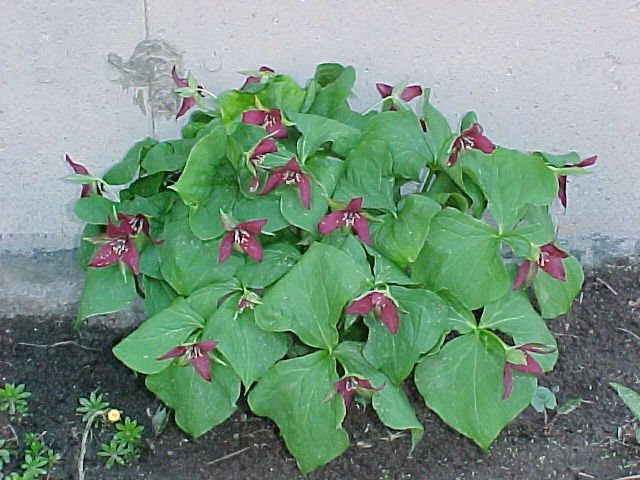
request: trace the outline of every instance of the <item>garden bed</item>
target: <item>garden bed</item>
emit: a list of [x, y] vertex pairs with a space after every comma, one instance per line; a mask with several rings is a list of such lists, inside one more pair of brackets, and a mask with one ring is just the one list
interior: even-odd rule
[[[631, 415], [608, 384], [614, 381], [638, 390], [640, 350], [640, 265], [623, 258], [590, 273], [570, 315], [548, 322], [558, 341], [561, 358], [554, 372], [541, 378], [541, 385], [560, 387], [556, 395], [560, 404], [579, 397], [585, 401], [573, 412], [555, 418], [551, 411], [548, 422], [531, 408], [505, 429], [487, 454], [443, 424], [425, 405], [411, 385], [407, 392], [418, 409], [418, 416], [425, 428], [425, 436], [409, 458], [409, 436], [384, 428], [371, 409], [350, 408], [345, 425], [352, 438], [352, 446], [343, 456], [307, 475], [309, 479], [367, 478], [492, 479], [589, 479], [611, 479], [640, 474], [640, 450], [632, 441]], [[45, 442], [64, 455], [62, 463], [50, 474], [50, 479], [75, 479], [83, 426], [75, 411], [79, 398], [98, 388], [113, 405], [145, 426], [145, 451], [137, 464], [107, 470], [95, 453], [95, 441], [89, 445], [85, 466], [87, 479], [146, 478], [157, 480], [182, 478], [279, 479], [302, 478], [271, 421], [253, 416], [243, 400], [230, 420], [194, 442], [171, 423], [159, 437], [154, 437], [149, 414], [155, 412], [160, 402], [145, 388], [142, 376], [137, 377], [112, 356], [110, 348], [129, 332], [97, 325], [83, 328], [79, 338], [72, 328], [72, 319], [48, 316], [2, 319], [0, 334], [0, 382], [25, 383], [33, 395], [29, 402], [31, 416], [20, 422], [10, 422], [20, 437], [25, 432], [45, 433]], [[9, 418], [0, 413], [0, 428], [5, 438], [10, 435]], [[48, 348], [34, 345], [50, 345], [71, 340]]]

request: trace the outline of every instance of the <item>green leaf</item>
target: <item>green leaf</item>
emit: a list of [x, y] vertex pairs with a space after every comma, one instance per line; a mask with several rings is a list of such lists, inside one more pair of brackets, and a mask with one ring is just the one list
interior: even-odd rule
[[363, 351], [365, 357], [371, 364], [389, 377], [397, 385], [407, 378], [422, 355], [437, 345], [441, 338], [447, 331], [447, 307], [440, 297], [434, 293], [423, 289], [409, 289], [402, 287], [391, 287], [391, 294], [397, 302], [400, 312], [399, 327], [396, 334], [391, 334], [385, 326], [371, 315], [367, 315], [366, 323], [369, 328], [369, 337]]
[[237, 120], [244, 111], [247, 110], [255, 109], [255, 97], [253, 93], [243, 92], [236, 90], [229, 90], [217, 99], [216, 103], [219, 105], [222, 116], [222, 120], [225, 125]]
[[136, 296], [135, 279], [129, 268], [121, 270], [118, 263], [107, 267], [88, 269], [85, 277], [85, 281], [75, 323], [76, 327], [87, 317], [100, 314], [113, 313], [123, 309], [133, 301]]
[[292, 117], [297, 129], [301, 131], [302, 135], [298, 141], [298, 157], [301, 163], [303, 163], [324, 144], [328, 142], [334, 143], [334, 149], [342, 156], [346, 156], [355, 146], [358, 142], [362, 133], [360, 130], [346, 125], [332, 119], [317, 115], [305, 114], [297, 114]]
[[332, 350], [338, 343], [338, 333], [336, 326], [346, 302], [362, 289], [366, 282], [366, 277], [362, 274], [349, 256], [334, 247], [315, 242], [291, 270], [266, 292], [262, 300], [263, 304], [255, 307], [256, 323], [262, 328], [269, 331], [292, 331], [305, 343], [311, 346]]
[[290, 344], [289, 335], [282, 333], [268, 332], [258, 327], [255, 321], [253, 311], [246, 308], [242, 313], [238, 313], [237, 306], [240, 299], [240, 294], [236, 294], [229, 297], [218, 309], [208, 321], [205, 329], [202, 338], [218, 341], [218, 349], [233, 368], [244, 384], [245, 390], [249, 389], [254, 382], [259, 379], [279, 360], [286, 354]]
[[356, 77], [355, 69], [351, 66], [345, 67], [335, 64], [324, 64], [318, 66], [316, 73], [316, 78], [319, 84], [322, 88], [316, 92], [315, 98], [309, 112], [315, 114], [328, 117], [347, 100], [351, 93]]
[[428, 233], [431, 220], [441, 209], [440, 205], [425, 196], [419, 195], [407, 195], [399, 205], [399, 212], [395, 219], [390, 213], [378, 218], [383, 223], [371, 223], [371, 238], [373, 246], [389, 259], [401, 267], [406, 267], [415, 262], [424, 245]]
[[371, 269], [364, 246], [358, 238], [352, 234], [345, 234], [335, 233], [323, 237], [322, 242], [323, 244], [327, 244], [337, 248], [348, 255], [353, 260], [355, 267], [361, 274], [367, 278], [368, 283], [372, 284], [373, 280], [371, 273]]
[[84, 271], [88, 270], [88, 264], [100, 247], [84, 239], [93, 237], [103, 233], [104, 229], [103, 225], [86, 224], [83, 229], [81, 236], [82, 240], [77, 255], [78, 264]]
[[205, 433], [215, 426], [225, 421], [236, 409], [236, 403], [240, 393], [240, 381], [231, 367], [212, 362], [212, 381], [208, 382], [202, 379], [190, 364], [182, 367], [174, 363], [161, 372], [147, 377], [145, 383], [148, 389], [154, 393], [168, 406], [175, 410], [175, 421], [181, 429], [196, 438]]
[[191, 308], [192, 308], [205, 319], [209, 319], [216, 311], [219, 303], [222, 298], [235, 291], [241, 290], [241, 285], [237, 279], [233, 278], [222, 282], [212, 284], [197, 290], [186, 299]]
[[114, 219], [115, 217], [114, 212], [115, 204], [109, 200], [99, 195], [89, 195], [91, 196], [79, 198], [76, 202], [74, 208], [75, 215], [82, 221], [86, 223], [100, 225], [106, 225], [109, 218]]
[[188, 140], [185, 139], [159, 143], [149, 150], [142, 162], [142, 166], [148, 175], [159, 172], [171, 172], [179, 170], [185, 166], [190, 150], [194, 144], [194, 140]]
[[377, 284], [415, 285], [413, 284], [417, 283], [410, 279], [406, 272], [390, 260], [376, 251], [372, 248], [367, 248], [368, 253], [374, 258], [374, 266], [373, 270], [375, 282]]
[[[502, 332], [512, 337], [515, 345], [521, 345], [529, 343], [540, 343], [550, 347], [557, 347], [555, 339], [542, 318], [534, 309], [524, 291], [515, 291], [509, 290], [507, 294], [497, 300], [486, 305], [479, 323], [479, 327]], [[558, 358], [558, 353], [538, 354], [528, 352], [532, 357], [536, 359], [545, 372], [552, 369]]]
[[144, 197], [149, 197], [157, 194], [165, 178], [165, 172], [158, 172], [158, 173], [141, 177], [132, 183], [126, 191], [133, 195]]
[[128, 183], [133, 180], [138, 170], [142, 160], [150, 148], [157, 144], [157, 140], [150, 138], [145, 138], [134, 145], [125, 155], [123, 160], [111, 167], [104, 176], [102, 180], [111, 185], [122, 185]]
[[415, 382], [428, 407], [432, 410], [446, 423], [457, 431], [470, 438], [482, 448], [486, 450], [503, 428], [528, 406], [535, 391], [536, 381], [534, 376], [514, 372], [512, 392], [508, 399], [502, 401], [503, 383], [503, 371], [505, 360], [503, 348], [494, 337], [480, 333], [460, 336], [445, 344], [441, 350], [434, 355], [428, 356], [416, 367]]
[[310, 177], [311, 195], [310, 209], [305, 209], [301, 201], [298, 188], [293, 185], [279, 187], [277, 192], [281, 197], [280, 209], [283, 217], [290, 223], [314, 235], [318, 235], [317, 225], [327, 212], [328, 206], [326, 198], [331, 197], [343, 167], [343, 162], [335, 158], [314, 156], [307, 163], [304, 168]]
[[277, 425], [289, 450], [295, 458], [302, 473], [306, 473], [334, 459], [346, 450], [349, 444], [349, 437], [341, 425], [346, 413], [342, 398], [338, 395], [327, 401], [330, 395], [335, 392], [333, 384], [338, 380], [335, 361], [327, 352], [316, 352], [308, 355], [278, 362], [263, 377], [250, 393], [248, 399], [250, 407], [255, 414], [271, 418]]
[[220, 210], [227, 212], [230, 211], [236, 199], [238, 188], [237, 184], [229, 177], [221, 174], [216, 180], [208, 197], [201, 203], [190, 207], [189, 218], [189, 224], [194, 234], [201, 240], [210, 240], [221, 236], [224, 232], [220, 217]]
[[406, 179], [419, 180], [422, 168], [434, 160], [433, 156], [427, 144], [417, 116], [412, 111], [387, 111], [376, 116], [368, 124], [363, 137], [363, 142], [369, 142], [375, 139], [386, 143], [393, 160], [393, 174]]
[[570, 152], [565, 154], [559, 155], [543, 152], [538, 151], [533, 153], [533, 155], [538, 156], [542, 158], [550, 165], [556, 167], [563, 167], [569, 165], [575, 164], [580, 162], [580, 155], [576, 152]]
[[358, 342], [341, 342], [335, 352], [335, 356], [345, 370], [345, 375], [355, 375], [361, 378], [368, 379], [374, 387], [384, 387], [380, 390], [372, 392], [372, 405], [384, 425], [396, 430], [410, 430], [411, 434], [412, 451], [423, 436], [424, 429], [416, 417], [413, 407], [401, 387], [396, 385], [386, 376], [375, 369], [362, 355], [362, 345]]
[[424, 93], [423, 114], [423, 118], [427, 126], [427, 130], [425, 136], [431, 150], [435, 156], [441, 149], [444, 143], [450, 140], [452, 136], [452, 131], [448, 122], [444, 116], [430, 103], [430, 89], [425, 89]]
[[425, 284], [429, 289], [436, 291], [442, 288], [448, 289], [468, 308], [472, 310], [481, 307], [505, 294], [512, 284], [500, 254], [500, 238], [497, 232], [491, 227], [454, 209], [446, 208], [433, 218], [425, 247], [419, 256], [413, 269], [412, 279]]
[[557, 177], [541, 158], [525, 154], [515, 150], [511, 150], [499, 147], [489, 156], [478, 162], [465, 155], [460, 158], [461, 165], [474, 171], [477, 176], [478, 181], [488, 200], [488, 207], [493, 217], [503, 232], [510, 230], [523, 218], [530, 204], [539, 206], [551, 204], [556, 197], [558, 189]]
[[144, 304], [147, 317], [151, 317], [169, 306], [174, 301], [178, 294], [165, 281], [146, 276], [143, 276], [143, 284], [145, 293]]
[[454, 330], [461, 334], [465, 334], [475, 330], [477, 323], [476, 319], [472, 311], [465, 307], [455, 295], [448, 290], [442, 289], [437, 292], [440, 297], [447, 305], [447, 312], [449, 328], [449, 331]]
[[581, 289], [584, 279], [584, 275], [579, 262], [573, 257], [569, 257], [562, 260], [567, 278], [563, 281], [555, 279], [539, 268], [534, 281], [534, 290], [541, 312], [542, 318], [554, 318], [568, 312], [571, 308], [573, 301]]
[[227, 162], [226, 155], [226, 133], [224, 127], [217, 127], [198, 141], [192, 149], [183, 172], [179, 179], [171, 188], [177, 192], [185, 203], [192, 206], [205, 202], [209, 195], [219, 173], [220, 168]]
[[345, 174], [339, 181], [334, 194], [334, 199], [347, 203], [352, 199], [358, 197], [364, 197], [364, 207], [379, 209], [389, 212], [395, 212], [394, 192], [395, 182], [393, 175], [393, 159], [386, 143], [380, 140], [364, 140], [351, 152], [345, 161]]
[[217, 263], [220, 242], [216, 240], [202, 241], [195, 236], [189, 227], [187, 217], [177, 218], [173, 215], [165, 223], [165, 241], [158, 246], [160, 255], [161, 272], [166, 281], [181, 295], [187, 296], [198, 289], [213, 283], [225, 281], [234, 276], [240, 266], [244, 263], [244, 259], [239, 255], [233, 255], [222, 264]]
[[531, 406], [539, 413], [541, 413], [548, 409], [548, 410], [552, 410], [556, 408], [557, 404], [556, 396], [551, 390], [546, 387], [542, 386], [538, 386], [533, 397], [531, 401]]
[[625, 404], [630, 410], [636, 419], [636, 420], [640, 421], [640, 394], [633, 390], [620, 384], [614, 382], [610, 382], [609, 385], [616, 390], [616, 391]]
[[113, 349], [114, 355], [123, 363], [132, 370], [145, 374], [155, 374], [167, 368], [174, 359], [158, 361], [157, 358], [165, 354], [173, 348], [186, 342], [193, 333], [204, 326], [204, 319], [193, 310], [183, 298], [178, 297], [170, 306], [144, 321], [137, 329], [117, 344]]
[[267, 219], [267, 223], [262, 230], [263, 232], [274, 233], [290, 226], [286, 219], [281, 212], [280, 202], [276, 196], [268, 195], [270, 196], [258, 196], [250, 198], [240, 196], [237, 198], [233, 208], [233, 216], [240, 222], [259, 219]]
[[283, 243], [277, 243], [266, 246], [263, 250], [264, 254], [262, 262], [249, 262], [239, 269], [236, 276], [245, 288], [259, 289], [264, 288], [270, 285], [279, 279], [291, 269], [300, 258], [302, 256], [295, 247], [289, 244]]

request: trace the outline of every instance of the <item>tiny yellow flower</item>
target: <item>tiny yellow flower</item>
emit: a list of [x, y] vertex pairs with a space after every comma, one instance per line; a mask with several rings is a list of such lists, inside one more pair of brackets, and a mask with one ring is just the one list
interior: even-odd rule
[[107, 411], [106, 416], [107, 421], [111, 423], [115, 423], [121, 420], [121, 413], [119, 410], [115, 409], [111, 409]]

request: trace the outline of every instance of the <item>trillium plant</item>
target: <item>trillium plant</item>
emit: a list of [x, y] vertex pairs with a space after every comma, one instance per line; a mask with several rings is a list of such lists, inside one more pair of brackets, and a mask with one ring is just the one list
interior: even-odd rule
[[305, 85], [267, 66], [245, 73], [237, 88], [215, 95], [205, 90], [191, 73], [172, 72], [181, 104], [182, 138], [164, 141], [147, 138], [137, 143], [101, 177], [91, 176], [82, 159], [67, 157], [71, 181], [83, 186], [74, 211], [85, 224], [79, 256], [87, 276], [77, 315], [78, 326], [86, 317], [123, 310], [138, 295], [143, 299], [147, 319], [112, 349], [116, 357], [132, 370], [146, 376], [146, 386], [175, 411], [177, 426], [197, 438], [232, 416], [241, 393], [254, 413], [273, 419], [302, 472], [308, 472], [336, 458], [349, 447], [349, 436], [342, 423], [357, 403], [369, 403], [386, 427], [410, 432], [410, 452], [425, 434], [404, 386], [413, 381], [428, 408], [456, 430], [486, 450], [503, 428], [530, 404], [540, 376], [552, 369], [557, 359], [556, 343], [544, 320], [567, 313], [584, 280], [580, 264], [558, 242], [550, 209], [567, 206], [567, 176], [585, 173], [596, 157], [583, 160], [575, 153], [523, 152], [498, 145], [473, 112], [465, 114], [454, 130], [430, 101], [430, 90], [416, 84], [377, 84], [378, 102], [361, 114], [348, 104], [355, 81], [354, 68], [322, 63]]

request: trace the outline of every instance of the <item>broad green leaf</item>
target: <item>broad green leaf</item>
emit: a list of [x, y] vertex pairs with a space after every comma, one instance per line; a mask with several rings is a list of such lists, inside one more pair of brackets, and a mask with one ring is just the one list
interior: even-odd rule
[[219, 342], [218, 349], [233, 368], [244, 384], [245, 390], [249, 389], [254, 382], [259, 379], [279, 360], [286, 354], [290, 344], [289, 335], [282, 333], [267, 332], [257, 326], [254, 317], [253, 310], [245, 309], [242, 313], [238, 313], [237, 306], [240, 299], [240, 294], [234, 294], [224, 302], [207, 322], [202, 338]]
[[264, 288], [270, 285], [279, 279], [291, 269], [300, 258], [302, 256], [295, 247], [289, 244], [283, 243], [277, 243], [266, 246], [263, 250], [264, 254], [262, 262], [249, 262], [239, 269], [236, 276], [245, 288], [259, 289]]
[[533, 397], [531, 401], [531, 406], [539, 413], [541, 413], [548, 409], [553, 411], [557, 406], [557, 400], [555, 395], [549, 388], [542, 386], [538, 386]]
[[503, 232], [511, 230], [524, 216], [529, 205], [547, 205], [553, 202], [557, 194], [558, 188], [557, 177], [541, 158], [525, 154], [520, 152], [499, 147], [481, 162], [469, 161], [469, 156], [462, 156], [460, 161], [463, 167], [473, 170], [488, 200], [489, 210]]
[[430, 289], [436, 291], [445, 288], [449, 290], [468, 308], [472, 310], [481, 307], [505, 294], [512, 284], [500, 254], [500, 238], [497, 232], [491, 227], [454, 209], [446, 208], [433, 218], [425, 246], [414, 265], [412, 278], [417, 281], [423, 283]]
[[537, 301], [543, 318], [554, 318], [568, 312], [571, 308], [573, 301], [580, 291], [584, 280], [584, 275], [579, 262], [573, 257], [569, 257], [562, 260], [565, 270], [566, 276], [566, 280], [562, 281], [555, 279], [539, 268], [534, 281], [534, 289]]
[[620, 384], [611, 381], [610, 386], [615, 389], [618, 394], [625, 404], [629, 409], [637, 420], [640, 421], [640, 394], [633, 390]]
[[267, 331], [293, 331], [304, 343], [319, 348], [332, 349], [338, 344], [338, 333], [336, 326], [345, 305], [366, 284], [366, 277], [362, 274], [349, 256], [336, 248], [320, 243], [314, 243], [305, 254], [291, 270], [266, 292], [262, 300], [263, 304], [255, 308], [256, 323]]
[[321, 351], [304, 356], [278, 362], [263, 376], [258, 384], [251, 391], [248, 398], [249, 406], [256, 415], [270, 417], [277, 425], [284, 439], [288, 449], [295, 458], [302, 473], [307, 473], [337, 457], [347, 449], [349, 444], [349, 437], [341, 425], [346, 413], [343, 401], [339, 394], [327, 400], [335, 391], [333, 385], [337, 380], [335, 359], [329, 356], [327, 352]]
[[362, 141], [349, 155], [345, 161], [345, 174], [339, 181], [334, 195], [335, 199], [346, 203], [357, 197], [364, 197], [363, 207], [379, 209], [389, 212], [394, 212], [396, 208], [394, 200], [394, 191], [395, 183], [393, 175], [393, 159], [386, 143], [380, 140], [367, 140]]
[[425, 196], [419, 195], [407, 195], [399, 205], [399, 211], [396, 218], [389, 214], [380, 217], [381, 223], [371, 223], [371, 238], [373, 246], [389, 259], [401, 267], [406, 267], [415, 262], [424, 245], [428, 233], [431, 220], [441, 209], [440, 205]]
[[103, 177], [104, 181], [111, 185], [122, 185], [128, 183], [133, 180], [138, 170], [142, 160], [150, 148], [151, 148], [158, 142], [150, 138], [145, 138], [134, 145], [125, 155], [122, 161], [112, 166]]
[[189, 218], [189, 223], [192, 230], [196, 236], [202, 240], [210, 240], [221, 236], [224, 232], [220, 217], [220, 211], [229, 212], [235, 202], [238, 188], [234, 180], [227, 176], [222, 175], [217, 177], [210, 194], [202, 203], [190, 207]]
[[415, 382], [428, 407], [432, 410], [446, 423], [457, 431], [470, 438], [484, 450], [493, 442], [503, 428], [528, 406], [535, 391], [536, 381], [534, 376], [514, 372], [512, 393], [507, 400], [502, 399], [503, 387], [504, 349], [494, 337], [479, 333], [460, 336], [446, 343], [438, 353], [427, 357], [416, 367]]
[[273, 233], [290, 226], [286, 219], [281, 213], [280, 202], [276, 196], [268, 196], [258, 196], [250, 198], [239, 196], [233, 206], [233, 216], [240, 222], [261, 219], [269, 220], [262, 230], [264, 232]]
[[77, 261], [79, 266], [84, 270], [88, 270], [88, 264], [100, 247], [84, 239], [93, 237], [103, 233], [104, 229], [103, 225], [86, 224], [82, 230], [80, 247], [77, 253]]
[[287, 119], [296, 113], [300, 111], [305, 97], [305, 92], [291, 77], [284, 75], [277, 75], [275, 79], [269, 83], [269, 87], [258, 95], [261, 99], [267, 94], [270, 98], [271, 104], [278, 106], [282, 111]]
[[145, 312], [148, 318], [153, 316], [171, 305], [177, 296], [177, 293], [164, 281], [144, 275], [143, 278], [143, 283], [145, 294], [144, 302]]
[[82, 222], [99, 225], [106, 225], [109, 219], [115, 220], [114, 210], [116, 206], [113, 202], [99, 195], [89, 195], [91, 196], [81, 198], [76, 201], [74, 208], [75, 214]]
[[411, 430], [411, 449], [412, 451], [423, 436], [424, 429], [416, 417], [413, 407], [401, 387], [396, 385], [386, 376], [374, 368], [362, 355], [362, 345], [358, 342], [342, 342], [338, 346], [334, 355], [343, 367], [346, 375], [355, 375], [361, 378], [369, 380], [375, 388], [382, 386], [381, 390], [372, 392], [372, 405], [382, 422], [390, 428], [398, 430]]
[[413, 285], [417, 283], [410, 279], [406, 272], [390, 260], [372, 248], [367, 248], [368, 253], [374, 258], [374, 266], [373, 270], [375, 282], [377, 284]]
[[430, 89], [425, 89], [424, 93], [423, 112], [423, 118], [427, 127], [425, 136], [427, 141], [434, 156], [438, 153], [445, 142], [450, 140], [452, 136], [452, 131], [448, 122], [444, 116], [430, 103]]
[[355, 70], [352, 66], [344, 67], [340, 65], [332, 64], [328, 69], [319, 64], [316, 74], [317, 82], [323, 87], [316, 93], [314, 101], [309, 111], [309, 113], [330, 117], [334, 111], [346, 101], [350, 95], [354, 84], [356, 76]]
[[179, 179], [171, 188], [177, 192], [185, 203], [191, 206], [197, 205], [204, 202], [208, 197], [219, 173], [220, 168], [227, 162], [226, 155], [226, 135], [224, 127], [217, 127], [198, 141], [192, 149], [183, 172]]
[[580, 162], [580, 155], [576, 152], [570, 152], [565, 154], [559, 155], [543, 152], [533, 152], [533, 155], [538, 156], [542, 158], [550, 165], [556, 167], [563, 167], [567, 165], [575, 164]]
[[193, 140], [183, 139], [159, 143], [149, 150], [142, 162], [142, 167], [149, 175], [157, 172], [171, 172], [179, 170], [185, 166], [190, 150], [194, 144]]
[[454, 330], [461, 334], [465, 334], [474, 331], [478, 323], [472, 311], [465, 307], [455, 295], [448, 290], [444, 289], [440, 289], [437, 293], [447, 306], [448, 325], [448, 330], [450, 331]]
[[460, 132], [464, 131], [470, 128], [474, 123], [478, 123], [477, 115], [474, 111], [470, 111], [466, 113], [465, 114], [461, 120], [460, 131]]
[[113, 349], [114, 355], [123, 363], [132, 370], [145, 374], [155, 374], [165, 369], [172, 363], [172, 359], [159, 361], [156, 359], [175, 347], [185, 343], [193, 333], [204, 326], [205, 320], [193, 310], [183, 298], [178, 297], [170, 306], [144, 321], [137, 329], [117, 344]]
[[194, 309], [199, 314], [206, 319], [210, 318], [216, 311], [221, 300], [232, 292], [241, 290], [241, 286], [237, 279], [233, 278], [222, 282], [211, 284], [192, 293], [186, 300], [190, 307]]
[[161, 280], [163, 279], [160, 267], [160, 261], [159, 250], [157, 246], [153, 244], [147, 244], [140, 254], [139, 261], [140, 272], [145, 276]]
[[177, 218], [173, 216], [167, 220], [165, 227], [165, 241], [158, 246], [160, 255], [161, 267], [161, 272], [166, 281], [180, 294], [186, 296], [199, 289], [210, 284], [227, 280], [234, 276], [239, 267], [245, 262], [239, 254], [234, 254], [222, 264], [217, 263], [220, 242], [218, 240], [202, 241], [195, 236], [189, 227], [187, 217]]
[[310, 209], [305, 209], [301, 201], [298, 188], [293, 185], [279, 187], [277, 192], [281, 197], [280, 207], [283, 217], [292, 224], [314, 235], [318, 235], [317, 225], [327, 212], [328, 207], [326, 198], [331, 197], [343, 168], [343, 162], [335, 158], [314, 156], [305, 164], [305, 170], [310, 177], [311, 195]]
[[363, 351], [365, 357], [371, 364], [389, 377], [397, 385], [407, 378], [422, 355], [432, 349], [447, 331], [447, 306], [438, 295], [427, 290], [419, 289], [409, 289], [402, 287], [391, 287], [391, 294], [397, 302], [400, 312], [399, 327], [396, 334], [391, 334], [381, 321], [376, 319], [371, 315], [367, 315], [366, 323], [369, 328], [369, 337]]
[[346, 156], [356, 145], [362, 133], [361, 131], [332, 119], [317, 115], [305, 114], [297, 114], [291, 118], [302, 135], [298, 141], [298, 158], [303, 163], [324, 144], [328, 142], [334, 143], [334, 149], [342, 156]]
[[[165, 172], [158, 172], [158, 173], [141, 177], [132, 183], [126, 191], [129, 192], [133, 195], [144, 197], [149, 197], [157, 194], [165, 178]], [[123, 192], [121, 192], [122, 197]]]
[[117, 263], [108, 267], [96, 268], [89, 268], [86, 273], [84, 286], [78, 307], [77, 317], [75, 323], [76, 327], [86, 318], [94, 315], [112, 313], [121, 310], [131, 303], [136, 296], [135, 279], [128, 266], [122, 271]]
[[212, 366], [212, 381], [208, 382], [202, 379], [190, 364], [182, 367], [174, 363], [159, 373], [147, 376], [145, 383], [148, 389], [157, 395], [166, 405], [175, 410], [175, 421], [181, 429], [195, 438], [199, 437], [231, 416], [236, 409], [236, 403], [240, 394], [240, 380], [230, 366], [223, 366], [214, 362]]
[[368, 124], [363, 137], [363, 142], [375, 140], [382, 141], [387, 145], [393, 160], [393, 174], [406, 179], [419, 180], [422, 169], [430, 162], [434, 160], [433, 156], [427, 144], [417, 116], [412, 111], [386, 111], [373, 118]]
[[133, 215], [142, 214], [149, 218], [162, 217], [168, 212], [177, 198], [177, 193], [168, 190], [163, 191], [148, 197], [143, 197], [137, 196], [130, 200], [123, 200], [118, 207], [119, 212]]
[[[509, 290], [505, 295], [497, 300], [486, 305], [479, 323], [479, 327], [502, 332], [512, 337], [515, 345], [521, 345], [529, 343], [540, 343], [550, 347], [556, 347], [556, 342], [543, 319], [534, 309], [524, 291], [515, 291]], [[557, 351], [549, 354], [542, 354], [528, 353], [539, 362], [545, 372], [552, 369], [558, 357]]]
[[556, 237], [556, 230], [549, 210], [549, 206], [540, 206], [530, 205], [525, 214], [524, 219], [527, 225], [518, 227], [512, 233], [524, 236], [532, 243], [537, 246], [544, 245], [553, 242]]
[[255, 109], [255, 95], [251, 93], [238, 91], [239, 90], [229, 90], [217, 99], [216, 103], [219, 105], [222, 116], [222, 120], [225, 125], [227, 125], [237, 120], [244, 111]]
[[361, 274], [366, 277], [369, 283], [372, 284], [373, 280], [371, 269], [367, 256], [367, 254], [362, 243], [357, 237], [352, 234], [342, 234], [333, 232], [335, 233], [323, 237], [322, 243], [330, 245], [337, 248], [348, 255], [353, 261], [356, 267]]

